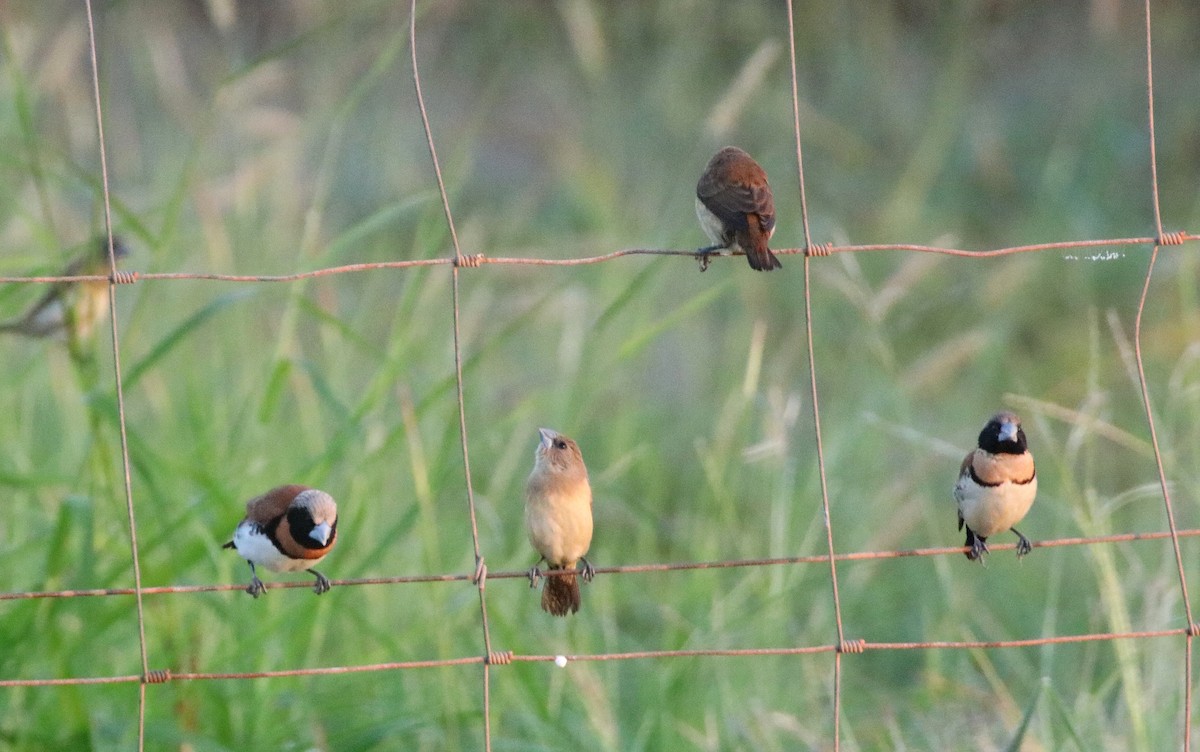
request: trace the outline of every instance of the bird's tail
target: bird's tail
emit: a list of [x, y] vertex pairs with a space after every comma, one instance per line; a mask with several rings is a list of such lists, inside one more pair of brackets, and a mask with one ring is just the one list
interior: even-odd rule
[[757, 271], [769, 271], [783, 267], [778, 259], [770, 250], [768, 246], [769, 233], [761, 227], [758, 217], [754, 215], [748, 215], [750, 241], [744, 249], [750, 266]]
[[572, 565], [570, 574], [560, 575], [556, 574], [546, 577], [546, 582], [542, 593], [541, 606], [546, 612], [556, 616], [566, 616], [570, 613], [578, 612], [581, 605], [581, 591], [577, 576]]

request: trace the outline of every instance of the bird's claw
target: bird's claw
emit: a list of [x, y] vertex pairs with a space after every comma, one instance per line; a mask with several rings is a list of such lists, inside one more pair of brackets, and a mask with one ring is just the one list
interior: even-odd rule
[[255, 574], [252, 578], [251, 584], [246, 588], [246, 592], [253, 597], [257, 599], [262, 594], [266, 592], [266, 586]]
[[581, 559], [583, 566], [579, 573], [585, 582], [589, 582], [595, 577], [595, 568], [585, 557], [581, 557]]
[[536, 589], [542, 576], [541, 570], [536, 564], [528, 570], [527, 574], [530, 584], [530, 589]]
[[709, 266], [710, 260], [714, 252], [718, 252], [722, 249], [721, 246], [707, 246], [697, 250], [696, 255], [700, 268], [700, 272], [706, 271]]
[[974, 541], [972, 542], [970, 550], [967, 555], [968, 559], [973, 561], [978, 560], [982, 560], [983, 554], [990, 552], [983, 537], [975, 536]]
[[316, 579], [316, 582], [313, 589], [316, 594], [319, 595], [329, 591], [331, 589], [332, 585], [331, 581], [323, 574], [314, 570], [310, 570]]
[[1016, 533], [1019, 539], [1016, 549], [1016, 554], [1018, 559], [1028, 554], [1032, 549], [1032, 545], [1029, 539], [1019, 532], [1013, 529], [1013, 532]]

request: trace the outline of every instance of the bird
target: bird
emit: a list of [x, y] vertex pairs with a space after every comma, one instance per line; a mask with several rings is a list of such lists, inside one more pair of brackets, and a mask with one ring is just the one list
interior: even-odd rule
[[256, 572], [256, 564], [275, 572], [309, 571], [316, 579], [314, 590], [318, 595], [331, 589], [330, 579], [312, 567], [330, 552], [337, 540], [337, 504], [328, 493], [301, 485], [285, 485], [274, 488], [246, 503], [246, 517], [236, 527], [232, 539], [222, 547], [236, 550], [248, 563], [252, 573], [252, 581], [245, 591], [256, 598], [267, 589]]
[[[581, 594], [578, 576], [589, 582], [594, 575], [594, 568], [585, 556], [590, 546], [593, 532], [592, 496], [586, 467], [579, 448], [575, 441], [551, 429], [539, 428], [540, 440], [536, 448], [534, 467], [527, 481], [525, 493], [525, 521], [529, 541], [540, 557], [528, 573], [531, 587], [536, 587], [542, 574], [537, 565], [545, 561], [551, 569], [569, 572], [547, 577], [541, 598], [541, 609], [555, 616], [564, 616], [580, 611]], [[577, 569], [581, 561], [584, 568]]]
[[[0, 324], [0, 331], [38, 338], [64, 337], [73, 342], [82, 342], [90, 338], [97, 323], [103, 321], [109, 312], [110, 281], [99, 280], [53, 283], [41, 298], [22, 316]], [[111, 273], [108, 238], [102, 238], [85, 253], [68, 264], [58, 276], [107, 276]], [[113, 237], [113, 257], [119, 260], [128, 255], [128, 248], [120, 238]]]
[[708, 163], [696, 186], [696, 214], [705, 233], [719, 248], [744, 251], [751, 268], [761, 272], [782, 268], [781, 264], [767, 246], [775, 230], [775, 212], [773, 198], [766, 172], [749, 154], [737, 147], [728, 146], [717, 152]]
[[954, 491], [958, 509], [958, 529], [966, 529], [965, 554], [970, 561], [978, 560], [988, 551], [986, 539], [998, 533], [1009, 529], [1019, 537], [1016, 552], [1019, 559], [1032, 549], [1029, 539], [1014, 527], [1028, 512], [1036, 496], [1037, 480], [1034, 459], [1027, 446], [1027, 440], [1018, 415], [1005, 411], [992, 416], [978, 436], [978, 447], [967, 454], [962, 463]]

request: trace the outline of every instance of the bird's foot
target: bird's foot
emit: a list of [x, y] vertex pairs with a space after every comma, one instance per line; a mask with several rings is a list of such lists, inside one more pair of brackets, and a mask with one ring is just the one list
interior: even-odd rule
[[970, 551], [966, 554], [968, 559], [973, 561], [978, 560], [982, 560], [983, 555], [989, 552], [985, 539], [979, 536], [975, 536], [973, 541], [969, 543], [970, 547]]
[[1014, 528], [1012, 530], [1019, 538], [1016, 550], [1016, 554], [1019, 559], [1029, 553], [1032, 549], [1032, 544], [1028, 538]]
[[583, 565], [582, 569], [580, 571], [580, 575], [585, 582], [589, 582], [595, 577], [595, 568], [585, 557], [581, 557], [581, 561]]
[[329, 591], [331, 589], [332, 585], [331, 581], [323, 574], [315, 570], [309, 570], [315, 576], [316, 580], [314, 587], [314, 592], [319, 595]]
[[266, 585], [255, 575], [253, 574], [251, 584], [246, 588], [246, 592], [255, 598], [266, 592]]
[[527, 576], [529, 579], [531, 589], [536, 589], [541, 578], [542, 574], [537, 564], [528, 569]]
[[696, 256], [698, 260], [701, 273], [706, 271], [709, 266], [710, 260], [712, 255], [723, 250], [722, 246], [718, 246], [714, 245], [701, 248], [696, 251]]

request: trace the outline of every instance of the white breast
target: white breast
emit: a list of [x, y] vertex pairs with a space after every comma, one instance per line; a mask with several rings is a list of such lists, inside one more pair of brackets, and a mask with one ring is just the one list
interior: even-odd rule
[[1036, 496], [1037, 486], [1036, 477], [1026, 484], [1005, 482], [997, 486], [979, 486], [967, 474], [959, 478], [955, 488], [955, 495], [960, 513], [966, 525], [978, 535], [986, 538], [1009, 529], [1021, 521], [1028, 512]]
[[258, 566], [262, 566], [274, 572], [287, 572], [307, 570], [317, 563], [320, 559], [293, 559], [280, 552], [265, 533], [261, 532], [257, 525], [244, 520], [236, 529], [233, 538], [234, 546], [239, 555]]
[[707, 208], [698, 197], [696, 200], [696, 214], [703, 231], [713, 244], [723, 246], [724, 242], [722, 238], [724, 227], [720, 219]]

